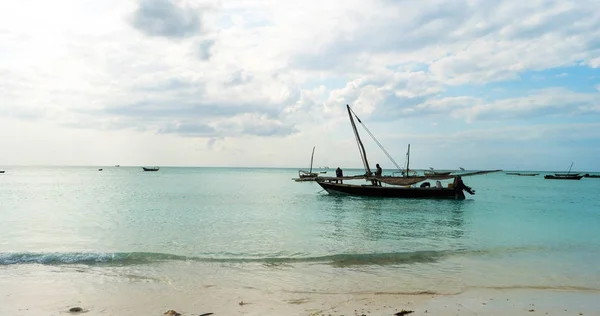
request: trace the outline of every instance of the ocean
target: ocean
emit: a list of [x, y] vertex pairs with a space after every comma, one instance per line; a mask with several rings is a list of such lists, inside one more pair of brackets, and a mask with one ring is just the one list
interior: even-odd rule
[[[465, 200], [411, 200], [327, 195], [315, 182], [293, 182], [297, 169], [163, 167], [157, 172], [143, 172], [140, 167], [91, 167], [10, 167], [0, 178], [0, 311], [16, 311], [13, 298], [35, 298], [52, 307], [53, 289], [61, 289], [63, 296], [110, 295], [123, 288], [166, 294], [191, 297], [200, 290], [223, 294], [255, 288], [277, 298], [278, 293], [320, 294], [385, 293], [451, 295], [474, 289], [545, 289], [600, 293], [600, 179], [583, 178], [579, 181], [545, 180], [542, 174], [535, 177], [510, 176], [502, 172], [463, 178], [464, 183], [477, 191]], [[345, 175], [360, 174], [361, 170], [344, 170]]]

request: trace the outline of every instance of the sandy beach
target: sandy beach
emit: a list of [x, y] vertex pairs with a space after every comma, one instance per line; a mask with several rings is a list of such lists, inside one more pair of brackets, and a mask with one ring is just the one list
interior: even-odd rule
[[[367, 289], [358, 289], [350, 293], [329, 293], [305, 291], [282, 291], [278, 289], [247, 286], [237, 286], [204, 283], [199, 280], [196, 287], [191, 289], [168, 279], [158, 280], [146, 280], [135, 277], [109, 277], [99, 270], [84, 272], [80, 270], [29, 266], [4, 268], [13, 277], [4, 277], [0, 282], [0, 314], [9, 315], [162, 315], [171, 309], [183, 315], [202, 315], [210, 312], [216, 315], [330, 315], [335, 316], [374, 315], [393, 315], [403, 310], [413, 311], [412, 315], [600, 315], [600, 293], [592, 290], [578, 289], [470, 289], [460, 293], [445, 295], [424, 293], [416, 294], [371, 292]], [[75, 313], [68, 312], [72, 307], [81, 307], [83, 312]], [[15, 274], [15, 269], [23, 271]]]

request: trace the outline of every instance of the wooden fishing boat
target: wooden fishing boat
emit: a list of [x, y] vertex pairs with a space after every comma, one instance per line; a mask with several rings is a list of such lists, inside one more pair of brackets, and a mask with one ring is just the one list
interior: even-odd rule
[[536, 176], [540, 174], [538, 173], [520, 173], [508, 172], [504, 174], [509, 175], [526, 176]]
[[424, 174], [427, 175], [437, 175], [446, 176], [451, 174], [453, 172], [449, 171], [436, 171], [432, 168], [430, 166], [430, 170], [428, 170], [424, 171]]
[[569, 175], [566, 174], [562, 175], [545, 175], [544, 178], [547, 179], [568, 180], [579, 180], [584, 177], [582, 176], [577, 174], [573, 174]]
[[155, 171], [159, 171], [159, 167], [142, 167], [143, 171], [151, 171], [149, 172]]
[[[377, 197], [406, 198], [452, 199], [465, 199], [464, 190], [471, 194], [476, 194], [474, 190], [464, 184], [460, 175], [439, 175], [413, 176], [409, 175], [409, 163], [410, 145], [407, 154], [407, 163], [405, 169], [400, 168], [380, 144], [376, 139], [375, 141], [396, 166], [398, 170], [402, 170], [403, 176], [374, 176], [370, 168], [365, 149], [361, 140], [354, 121], [353, 113], [359, 123], [360, 123], [366, 128], [362, 122], [347, 104], [347, 109], [351, 124], [359, 149], [365, 170], [365, 175], [346, 177], [317, 177], [316, 182], [326, 191], [330, 194], [334, 194]], [[433, 187], [422, 185], [418, 187], [409, 186], [428, 179], [437, 180], [454, 179], [453, 183], [445, 187]], [[369, 184], [354, 184], [342, 183], [349, 180], [365, 180]], [[473, 174], [480, 174], [495, 171], [487, 171]], [[367, 131], [374, 139], [374, 136], [367, 130]], [[382, 183], [389, 185], [385, 187]]]
[[295, 178], [292, 180], [298, 181], [296, 182], [303, 181], [314, 181], [319, 175], [319, 173], [313, 172], [312, 173], [313, 165], [313, 161], [315, 148], [313, 145], [313, 148], [311, 156], [310, 166], [308, 171], [304, 170], [300, 170], [298, 171], [299, 175], [299, 178]]
[[543, 177], [546, 179], [550, 179], [569, 180], [579, 180], [584, 177], [579, 175], [579, 173], [571, 173], [571, 169], [573, 165], [573, 161], [569, 168], [567, 173], [556, 173], [553, 175], [547, 175]]

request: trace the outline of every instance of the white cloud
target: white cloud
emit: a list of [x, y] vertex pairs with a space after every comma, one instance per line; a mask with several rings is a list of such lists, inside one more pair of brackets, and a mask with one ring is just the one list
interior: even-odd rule
[[584, 114], [595, 112], [599, 114], [597, 105], [600, 104], [600, 96], [596, 94], [576, 93], [560, 88], [548, 88], [524, 97], [508, 98], [492, 102], [484, 102], [481, 99], [472, 106], [453, 111], [453, 115], [466, 118], [469, 120], [495, 120], [518, 119], [529, 119], [542, 116], [558, 116]]
[[[21, 120], [29, 128], [42, 124], [46, 134], [68, 135], [69, 129], [99, 138], [103, 135], [141, 135], [140, 140], [151, 142], [149, 135], [186, 143], [200, 138], [211, 152], [226, 155], [220, 148], [238, 148], [242, 153], [250, 142], [264, 149], [271, 144], [295, 142], [305, 148], [331, 137], [329, 145], [340, 150], [349, 138], [344, 104], [350, 104], [361, 117], [391, 123], [409, 117], [433, 128], [445, 128], [440, 117], [462, 123], [465, 119], [473, 122], [598, 113], [598, 96], [558, 88], [533, 91], [525, 96], [512, 97], [510, 89], [500, 99], [461, 93], [448, 93], [461, 84], [480, 84], [517, 79], [522, 72], [580, 64], [599, 68], [600, 39], [600, 6], [593, 0], [564, 3], [560, 1], [503, 1], [441, 0], [422, 2], [376, 0], [369, 2], [354, 0], [341, 3], [310, 0], [302, 2], [256, 1], [116, 0], [74, 2], [66, 0], [46, 1], [25, 0], [0, 2], [0, 116], [11, 120], [13, 131], [19, 127], [11, 119]], [[434, 115], [437, 126], [427, 120]], [[289, 165], [299, 161], [291, 158]]]

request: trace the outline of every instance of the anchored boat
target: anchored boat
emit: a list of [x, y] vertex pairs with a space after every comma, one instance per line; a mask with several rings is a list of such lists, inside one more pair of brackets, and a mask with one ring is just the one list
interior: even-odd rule
[[[459, 175], [443, 174], [431, 174], [422, 176], [409, 174], [409, 168], [410, 144], [407, 154], [407, 161], [406, 168], [400, 168], [380, 144], [376, 139], [375, 140], [380, 147], [402, 173], [402, 176], [384, 176], [379, 174], [373, 175], [370, 168], [365, 149], [361, 140], [354, 121], [354, 116], [360, 122], [370, 135], [375, 138], [348, 105], [347, 109], [352, 128], [356, 139], [365, 170], [365, 174], [357, 176], [335, 177], [317, 177], [316, 182], [326, 191], [330, 194], [343, 194], [361, 196], [405, 198], [455, 199], [465, 199], [464, 191], [470, 194], [475, 194], [476, 191], [465, 185], [462, 180], [462, 176], [466, 176], [499, 171], [501, 170], [482, 171], [463, 174]], [[429, 183], [423, 181], [428, 180], [442, 180], [453, 179], [453, 183], [446, 187], [440, 186], [431, 187]], [[369, 184], [353, 184], [343, 183], [352, 180], [364, 180]], [[424, 182], [418, 187], [414, 187], [410, 186], [420, 182]], [[385, 186], [381, 183], [389, 185]]]
[[566, 180], [579, 180], [584, 177], [583, 175], [579, 175], [579, 173], [571, 173], [571, 169], [573, 165], [573, 161], [569, 168], [567, 173], [556, 173], [553, 175], [545, 175], [544, 178], [547, 179]]
[[310, 167], [308, 171], [304, 170], [299, 170], [299, 178], [294, 178], [292, 179], [298, 182], [303, 181], [315, 181], [316, 177], [318, 177], [320, 173], [317, 173], [313, 172], [313, 162], [315, 147], [313, 146], [311, 157]]

